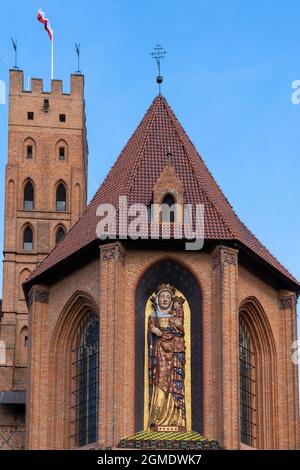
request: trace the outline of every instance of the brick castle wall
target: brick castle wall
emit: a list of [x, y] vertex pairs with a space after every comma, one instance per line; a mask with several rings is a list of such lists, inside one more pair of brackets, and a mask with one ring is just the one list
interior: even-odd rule
[[[203, 302], [203, 351], [198, 352], [203, 355], [204, 418], [203, 431], [204, 436], [217, 438], [222, 446], [232, 449], [240, 448], [239, 421], [238, 313], [241, 306], [251, 301], [253, 306], [266, 324], [267, 335], [265, 341], [273, 341], [275, 346], [275, 356], [270, 354], [270, 360], [263, 362], [262, 376], [271, 379], [258, 382], [258, 396], [260, 400], [259, 437], [258, 448], [299, 449], [299, 433], [297, 367], [291, 363], [291, 346], [295, 332], [291, 327], [291, 322], [295, 320], [295, 304], [285, 301], [286, 308], [282, 309], [282, 292], [276, 290], [238, 264], [238, 251], [226, 247], [218, 246], [213, 253], [197, 252], [167, 252], [130, 250], [126, 252], [121, 245], [112, 243], [101, 248], [99, 259], [69, 275], [62, 281], [52, 286], [41, 286], [49, 292], [49, 303], [33, 302], [30, 312], [32, 321], [42, 322], [35, 327], [43, 331], [45, 350], [42, 355], [38, 353], [40, 338], [38, 334], [33, 335], [31, 373], [31, 380], [37, 389], [35, 396], [30, 398], [29, 407], [31, 409], [27, 444], [28, 448], [70, 448], [75, 445], [70, 437], [70, 365], [64, 358], [70, 345], [66, 339], [74, 334], [77, 312], [81, 311], [82, 298], [93, 299], [95, 308], [99, 309], [100, 322], [99, 419], [99, 435], [98, 446], [102, 448], [116, 446], [121, 438], [135, 434], [135, 399], [135, 291], [142, 274], [155, 262], [168, 258], [178, 261], [192, 272], [201, 287]], [[44, 392], [40, 391], [41, 369], [47, 372], [43, 376]], [[263, 336], [264, 324], [259, 320], [257, 326]], [[285, 298], [293, 298], [293, 293], [284, 292]], [[42, 419], [40, 409], [42, 402], [44, 411]]]

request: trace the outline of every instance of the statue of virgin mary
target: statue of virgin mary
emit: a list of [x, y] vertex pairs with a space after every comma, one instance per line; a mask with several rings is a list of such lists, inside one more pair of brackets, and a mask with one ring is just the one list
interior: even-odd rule
[[186, 431], [185, 392], [185, 348], [184, 329], [183, 298], [175, 296], [175, 288], [168, 284], [161, 284], [152, 298], [153, 310], [149, 316], [148, 325], [149, 382], [149, 417], [148, 430], [157, 430], [171, 427], [181, 431]]

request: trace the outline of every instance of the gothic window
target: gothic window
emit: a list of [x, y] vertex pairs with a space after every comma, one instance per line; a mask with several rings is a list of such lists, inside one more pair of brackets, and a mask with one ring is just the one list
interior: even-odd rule
[[163, 207], [162, 206], [161, 217], [161, 222], [165, 222], [174, 223], [176, 218], [176, 211], [175, 207], [176, 201], [173, 195], [168, 193], [163, 198], [161, 203]]
[[28, 327], [26, 326], [24, 326], [20, 332], [19, 341], [19, 348], [18, 355], [19, 363], [24, 364], [26, 364], [27, 360], [28, 339]]
[[66, 141], [62, 139], [61, 139], [56, 142], [55, 151], [55, 155], [58, 160], [62, 162], [67, 160], [68, 156], [68, 145]]
[[73, 349], [73, 358], [75, 365], [73, 381], [74, 393], [76, 398], [75, 403], [76, 413], [74, 414], [75, 418], [75, 424], [76, 434], [74, 435], [76, 446], [80, 447], [97, 441], [98, 415], [98, 387], [99, 377], [98, 368], [99, 364], [98, 360], [99, 340], [99, 323], [98, 316], [91, 312], [85, 316], [78, 329], [76, 338], [75, 349]]
[[34, 189], [32, 184], [29, 180], [25, 185], [24, 190], [24, 209], [31, 210], [34, 208]]
[[31, 227], [27, 225], [24, 230], [23, 233], [23, 249], [26, 251], [31, 251], [33, 248], [33, 233]]
[[240, 433], [241, 442], [252, 447], [256, 447], [256, 367], [256, 358], [253, 346], [253, 342], [251, 337], [251, 333], [243, 315], [240, 315], [239, 336], [240, 360]]
[[23, 151], [24, 159], [28, 160], [32, 160], [35, 158], [36, 148], [36, 144], [34, 140], [30, 137], [28, 137], [24, 140], [23, 147]]
[[59, 160], [64, 161], [65, 159], [65, 148], [64, 146], [60, 146], [59, 149]]
[[32, 159], [33, 157], [33, 146], [31, 145], [27, 145], [26, 150], [27, 150], [26, 153], [27, 159]]
[[56, 244], [60, 242], [64, 237], [65, 236], [65, 232], [64, 228], [60, 226], [60, 228], [59, 226], [56, 232]]
[[66, 209], [66, 189], [63, 183], [61, 183], [57, 186], [56, 193], [56, 210], [59, 211], [65, 211]]

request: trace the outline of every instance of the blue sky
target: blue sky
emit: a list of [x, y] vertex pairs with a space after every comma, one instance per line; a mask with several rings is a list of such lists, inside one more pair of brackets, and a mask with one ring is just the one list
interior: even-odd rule
[[[63, 79], [65, 91], [69, 89], [69, 75], [76, 70], [75, 42], [80, 42], [82, 55], [81, 67], [86, 79], [86, 104], [89, 150], [89, 198], [91, 198], [137, 125], [157, 92], [155, 80], [156, 68], [150, 53], [157, 42], [161, 43], [168, 52], [162, 66], [164, 78], [163, 92], [211, 171], [240, 217], [254, 233], [293, 274], [300, 279], [300, 251], [298, 245], [299, 235], [300, 107], [291, 103], [291, 83], [300, 77], [300, 2], [293, 0], [285, 1], [191, 0], [138, 1], [134, 0], [87, 1], [43, 0], [11, 1], [3, 0], [1, 4], [0, 27], [0, 79], [7, 83], [9, 68], [14, 64], [10, 36], [17, 38], [19, 46], [19, 66], [24, 70], [26, 85], [29, 76], [44, 78], [46, 91], [50, 86], [50, 43], [46, 33], [36, 18], [36, 10], [42, 6], [55, 32], [55, 78]], [[4, 189], [4, 175], [7, 156], [7, 105], [0, 105], [0, 220], [3, 221]], [[3, 222], [0, 223], [0, 249], [3, 245]]]

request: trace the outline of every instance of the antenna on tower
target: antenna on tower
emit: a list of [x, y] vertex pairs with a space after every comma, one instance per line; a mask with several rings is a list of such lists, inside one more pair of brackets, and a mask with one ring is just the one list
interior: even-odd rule
[[13, 69], [19, 69], [19, 67], [17, 65], [17, 39], [15, 39], [11, 38], [12, 43], [14, 51], [14, 59], [15, 57]]
[[158, 69], [158, 75], [156, 78], [159, 88], [159, 94], [161, 94], [161, 84], [163, 81], [163, 77], [161, 76], [160, 69], [160, 65], [161, 61], [165, 56], [166, 52], [167, 53], [160, 45], [161, 44], [157, 44], [154, 48], [153, 52], [151, 54], [157, 63]]
[[80, 44], [75, 43], [75, 48], [77, 56], [77, 71], [74, 73], [78, 74], [81, 74], [80, 67]]

